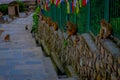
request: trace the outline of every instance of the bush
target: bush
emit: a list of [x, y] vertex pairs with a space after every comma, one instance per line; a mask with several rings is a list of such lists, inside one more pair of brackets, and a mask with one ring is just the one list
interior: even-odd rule
[[34, 33], [37, 32], [38, 22], [39, 16], [38, 18], [39, 11], [40, 13], [40, 8], [38, 6], [33, 16], [33, 23], [32, 30]]
[[8, 4], [1, 4], [0, 6], [0, 10], [4, 15], [8, 14]]

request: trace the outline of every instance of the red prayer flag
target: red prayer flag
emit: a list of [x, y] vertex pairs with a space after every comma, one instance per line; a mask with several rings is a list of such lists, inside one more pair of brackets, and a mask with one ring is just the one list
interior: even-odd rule
[[52, 3], [54, 3], [54, 0], [52, 0]]
[[56, 5], [57, 7], [59, 5], [60, 1], [61, 0], [57, 0]]
[[38, 4], [40, 4], [40, 0], [38, 0]]
[[86, 0], [82, 0], [82, 5], [85, 6], [86, 6]]
[[74, 0], [72, 2], [72, 12], [74, 12]]

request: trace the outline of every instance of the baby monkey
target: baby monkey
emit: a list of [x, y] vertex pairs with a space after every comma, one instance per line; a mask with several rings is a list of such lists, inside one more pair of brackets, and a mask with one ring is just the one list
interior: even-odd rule
[[25, 30], [28, 30], [28, 25], [26, 25], [25, 28]]
[[4, 36], [4, 41], [8, 42], [9, 40], [10, 42], [10, 35], [8, 34], [6, 34], [5, 38]]

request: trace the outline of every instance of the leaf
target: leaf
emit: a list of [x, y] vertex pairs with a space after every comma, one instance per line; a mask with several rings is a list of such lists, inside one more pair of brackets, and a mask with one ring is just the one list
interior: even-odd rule
[[63, 48], [66, 48], [68, 44], [68, 41], [66, 40], [64, 40], [63, 44]]

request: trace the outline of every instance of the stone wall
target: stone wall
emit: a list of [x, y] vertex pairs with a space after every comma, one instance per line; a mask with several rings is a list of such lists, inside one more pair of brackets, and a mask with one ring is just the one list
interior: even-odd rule
[[49, 27], [44, 21], [41, 21], [39, 20], [38, 32], [35, 35], [35, 37], [39, 44], [43, 44], [42, 45], [48, 56], [52, 57], [54, 61], [60, 70], [63, 72], [66, 71], [63, 69], [67, 66], [71, 66], [76, 73], [78, 77], [78, 80], [119, 80], [120, 78], [120, 54], [120, 50], [112, 41], [108, 40], [102, 41], [104, 42], [98, 41], [97, 38], [95, 42], [92, 37], [87, 33], [80, 35], [78, 35], [79, 39], [79, 41], [76, 46], [74, 46], [74, 42], [75, 36], [73, 36], [69, 39], [68, 39], [66, 43], [65, 43], [67, 36], [67, 34], [59, 30], [58, 31], [54, 31], [53, 27]]

